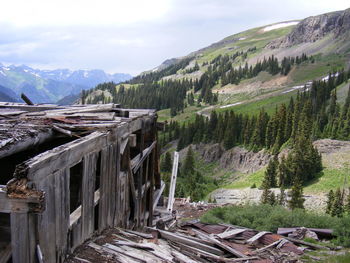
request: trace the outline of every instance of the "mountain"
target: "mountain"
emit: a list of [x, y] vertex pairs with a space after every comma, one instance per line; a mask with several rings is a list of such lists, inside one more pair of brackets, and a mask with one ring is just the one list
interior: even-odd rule
[[0, 86], [0, 101], [3, 102], [18, 102], [19, 100], [19, 99], [16, 93], [15, 93], [10, 89], [6, 88], [2, 86]]
[[[302, 20], [284, 21], [251, 29], [227, 37], [211, 45], [179, 58], [168, 59], [156, 68], [146, 71], [126, 82], [117, 85], [110, 83], [99, 85], [94, 89], [84, 92], [80, 102], [88, 103], [119, 103], [126, 108], [153, 108], [157, 110], [158, 120], [165, 122], [165, 127], [159, 136], [159, 143], [163, 153], [184, 150], [194, 149], [190, 163], [195, 163], [195, 169], [181, 170], [176, 195], [180, 197], [190, 197], [201, 200], [216, 188], [238, 189], [247, 187], [268, 189], [279, 185], [286, 189], [290, 189], [292, 185], [301, 181], [300, 185], [293, 185], [301, 193], [301, 184], [305, 184], [306, 195], [323, 194], [342, 186], [349, 166], [345, 162], [350, 152], [349, 147], [341, 141], [350, 141], [350, 9], [306, 18]], [[274, 175], [276, 180], [264, 184], [265, 174], [269, 174], [271, 169], [265, 169], [271, 155], [282, 157], [271, 164], [278, 173]], [[227, 191], [219, 191], [218, 200], [224, 200]], [[322, 159], [314, 144], [322, 145]], [[165, 181], [170, 182], [169, 176], [163, 171]], [[192, 182], [197, 182], [194, 190]], [[313, 196], [313, 200], [318, 200], [317, 196]], [[242, 200], [241, 196], [235, 199]]]
[[79, 70], [73, 71], [66, 69], [57, 69], [55, 70], [36, 70], [36, 74], [40, 75], [42, 78], [65, 82], [72, 84], [84, 86], [91, 88], [96, 86], [97, 84], [105, 82], [113, 82], [117, 83], [121, 82], [126, 81], [133, 77], [129, 74], [118, 73], [114, 74], [109, 74], [101, 70]]
[[[297, 90], [308, 84], [313, 80], [325, 78], [329, 73], [343, 68], [347, 69], [350, 63], [349, 59], [350, 53], [350, 9], [333, 12], [310, 17], [300, 20], [284, 21], [247, 30], [227, 37], [209, 46], [193, 52], [187, 55], [177, 58], [168, 59], [156, 68], [146, 71], [130, 80], [123, 87], [127, 90], [131, 87], [137, 88], [146, 83], [164, 80], [170, 80], [174, 81], [187, 79], [193, 81], [198, 87], [187, 87], [194, 92], [194, 97], [199, 97], [202, 101], [201, 106], [205, 106], [203, 99], [206, 93], [207, 102], [215, 96], [209, 94], [219, 93], [218, 103], [207, 111], [223, 107], [228, 110], [233, 107], [242, 108], [263, 99], [265, 105], [266, 99], [284, 93], [296, 94]], [[134, 99], [129, 103], [125, 98], [124, 94], [101, 87], [101, 90], [88, 92], [87, 99], [90, 102], [112, 101], [126, 103], [128, 107], [138, 106], [153, 107], [155, 98], [150, 94], [149, 104], [134, 103], [143, 100]], [[249, 76], [244, 76], [239, 79], [235, 78], [234, 69], [241, 70], [246, 66], [254, 68], [260, 62], [270, 59], [277, 60], [277, 68], [287, 61], [286, 69], [283, 74], [275, 74], [272, 70], [259, 68]], [[165, 110], [168, 103], [160, 103], [156, 108]], [[344, 98], [345, 92], [339, 90], [340, 99]], [[183, 106], [176, 105], [176, 111], [182, 111]], [[300, 61], [302, 56], [310, 58], [306, 61]], [[279, 99], [276, 99], [274, 105], [278, 103]], [[289, 65], [291, 60], [293, 61], [293, 65]], [[266, 102], [269, 109], [271, 105]], [[155, 93], [155, 88], [151, 89]], [[255, 106], [255, 111], [259, 108]]]
[[131, 76], [127, 74], [108, 74], [101, 70], [83, 70], [71, 71], [67, 69], [45, 70], [34, 69], [25, 65], [17, 66], [13, 65], [7, 66], [0, 64], [0, 85], [14, 92], [15, 96], [10, 96], [18, 99], [22, 92], [28, 95], [31, 100], [36, 103], [55, 103], [66, 96], [79, 94], [83, 90], [89, 89], [100, 83], [108, 81], [113, 81], [117, 83], [131, 78]]
[[[333, 38], [331, 42], [345, 41], [348, 39], [350, 30], [350, 9], [329, 13], [311, 17], [305, 19], [298, 24], [289, 34], [269, 44], [269, 48], [277, 48], [290, 47], [301, 44], [306, 43], [312, 43], [322, 39], [328, 35], [332, 35]], [[347, 44], [346, 48], [350, 47]]]

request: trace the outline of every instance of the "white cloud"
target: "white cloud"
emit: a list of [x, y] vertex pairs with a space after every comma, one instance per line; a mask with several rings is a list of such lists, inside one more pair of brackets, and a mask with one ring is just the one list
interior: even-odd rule
[[186, 55], [191, 52], [218, 41], [227, 36], [254, 27], [267, 25], [284, 21], [299, 19], [331, 11], [344, 9], [348, 7], [348, 0], [287, 0], [283, 1], [277, 0], [154, 0], [11, 0], [1, 2], [0, 31], [0, 62], [19, 64], [25, 64], [41, 68], [99, 68], [112, 72], [127, 72], [133, 74], [156, 67], [166, 59]]
[[102, 0], [14, 0], [9, 1], [3, 1], [1, 4], [1, 11], [0, 22], [5, 22], [19, 27], [38, 26], [61, 26], [90, 25], [94, 26], [109, 25], [122, 26], [126, 24], [141, 22], [153, 21], [162, 18], [168, 12], [169, 6], [169, 0]]

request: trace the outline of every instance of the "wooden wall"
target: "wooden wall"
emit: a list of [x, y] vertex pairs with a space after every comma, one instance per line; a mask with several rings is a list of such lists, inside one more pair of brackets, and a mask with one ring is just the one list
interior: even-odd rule
[[[26, 222], [26, 230], [14, 231], [14, 237], [13, 246], [21, 247], [25, 252], [14, 255], [14, 262], [35, 262], [35, 249], [40, 249], [45, 262], [63, 262], [67, 255], [95, 233], [110, 227], [139, 228], [152, 223], [153, 203], [153, 193], [155, 189], [155, 182], [160, 180], [154, 176], [159, 176], [156, 152], [156, 140], [155, 117], [147, 119], [149, 120], [125, 125], [109, 132], [95, 132], [87, 136], [44, 153], [31, 159], [25, 163], [25, 174], [35, 189], [45, 192], [45, 210], [40, 214], [28, 214], [14, 215], [12, 219], [13, 229]], [[79, 193], [81, 205], [71, 213], [70, 205], [71, 187], [70, 182], [71, 168], [77, 164], [81, 164], [82, 170], [81, 191]], [[128, 138], [134, 132], [137, 137], [137, 144], [133, 145], [132, 140]], [[19, 233], [25, 233], [25, 240], [15, 241], [20, 239]], [[138, 153], [131, 161], [131, 152]], [[99, 188], [96, 187], [97, 181], [97, 173], [99, 177]]]

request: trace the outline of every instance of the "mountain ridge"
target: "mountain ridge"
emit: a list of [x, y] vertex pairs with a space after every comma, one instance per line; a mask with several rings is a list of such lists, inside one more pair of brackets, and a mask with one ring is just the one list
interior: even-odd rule
[[111, 74], [106, 73], [102, 70], [77, 70], [73, 71], [68, 69], [42, 70], [38, 69], [34, 69], [28, 66], [24, 65], [17, 66], [13, 65], [6, 66], [0, 63], [0, 85], [15, 92], [11, 97], [16, 100], [20, 100], [20, 94], [25, 93], [36, 103], [55, 103], [67, 96], [79, 94], [82, 90], [86, 90], [94, 87], [98, 84], [104, 82], [113, 81], [117, 83], [123, 81], [130, 79], [132, 76], [128, 74], [119, 73]]

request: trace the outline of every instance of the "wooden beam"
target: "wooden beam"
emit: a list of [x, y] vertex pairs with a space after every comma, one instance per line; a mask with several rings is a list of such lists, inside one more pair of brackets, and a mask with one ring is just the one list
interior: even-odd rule
[[23, 101], [25, 101], [27, 105], [34, 105], [34, 103], [23, 93], [21, 93], [21, 97]]
[[129, 143], [130, 147], [136, 147], [137, 143], [137, 139], [136, 134], [130, 134], [128, 138], [129, 139]]
[[106, 134], [99, 132], [94, 132], [94, 133], [66, 144], [45, 152], [32, 158], [16, 167], [15, 173], [15, 177], [21, 178], [26, 177], [33, 181], [39, 181], [48, 176], [48, 174], [52, 174], [56, 171], [60, 170], [65, 167], [71, 167], [81, 161], [82, 157], [90, 153], [95, 152], [100, 150], [107, 145], [107, 139]]
[[138, 154], [136, 157], [131, 160], [131, 165], [133, 172], [133, 173], [137, 173], [136, 172], [140, 167], [145, 160], [152, 151], [156, 145], [156, 142], [153, 142], [149, 147], [143, 150], [142, 154]]
[[246, 231], [248, 229], [235, 229], [227, 231], [226, 231], [220, 234], [217, 234], [217, 238], [218, 237], [222, 239], [228, 239]]
[[0, 102], [0, 108], [6, 108], [15, 109], [23, 111], [33, 112], [40, 111], [56, 109], [62, 109], [65, 108], [57, 105], [50, 104], [36, 105], [29, 105], [22, 103], [14, 103], [4, 102]]
[[161, 188], [156, 190], [154, 194], [153, 207], [153, 211], [156, 208], [160, 198], [165, 188], [165, 184], [162, 180]]
[[262, 231], [260, 232], [259, 232], [255, 235], [246, 241], [248, 244], [252, 244], [253, 243], [262, 237], [266, 234], [271, 233], [266, 231]]
[[301, 240], [293, 238], [288, 237], [284, 237], [284, 239], [288, 239], [287, 240], [297, 244], [305, 245], [310, 247], [314, 249], [325, 249], [329, 250], [330, 248], [328, 247], [316, 244], [315, 244]]
[[20, 152], [30, 149], [31, 149], [39, 145], [49, 141], [55, 138], [56, 138], [52, 130], [47, 128], [40, 131], [34, 137], [28, 136], [20, 140], [9, 139], [7, 143], [5, 145], [1, 145], [0, 150], [0, 159], [14, 154]]
[[207, 240], [220, 247], [230, 253], [236, 256], [237, 257], [242, 258], [246, 257], [246, 255], [235, 249], [227, 245], [212, 237], [195, 229], [192, 229], [192, 231], [196, 233], [196, 235], [205, 240]]
[[36, 240], [35, 231], [35, 226], [33, 221], [29, 214], [25, 213], [11, 213], [11, 235], [12, 257], [12, 263], [35, 263], [35, 238]]
[[194, 241], [178, 235], [169, 231], [157, 230], [161, 235], [162, 238], [181, 244], [185, 244], [213, 254], [218, 255], [222, 255], [225, 253], [224, 252], [218, 249], [211, 246], [206, 245], [202, 243]]
[[40, 200], [37, 198], [33, 198], [29, 196], [26, 198], [16, 199], [18, 198], [8, 198], [5, 186], [1, 185], [0, 186], [0, 212], [3, 213], [13, 213], [11, 212], [18, 213], [38, 212], [42, 211], [44, 204], [44, 200]]
[[171, 181], [169, 192], [169, 196], [168, 201], [167, 210], [171, 212], [173, 208], [175, 191], [176, 186], [176, 182], [178, 169], [179, 153], [175, 151], [174, 154], [174, 159], [172, 172]]

